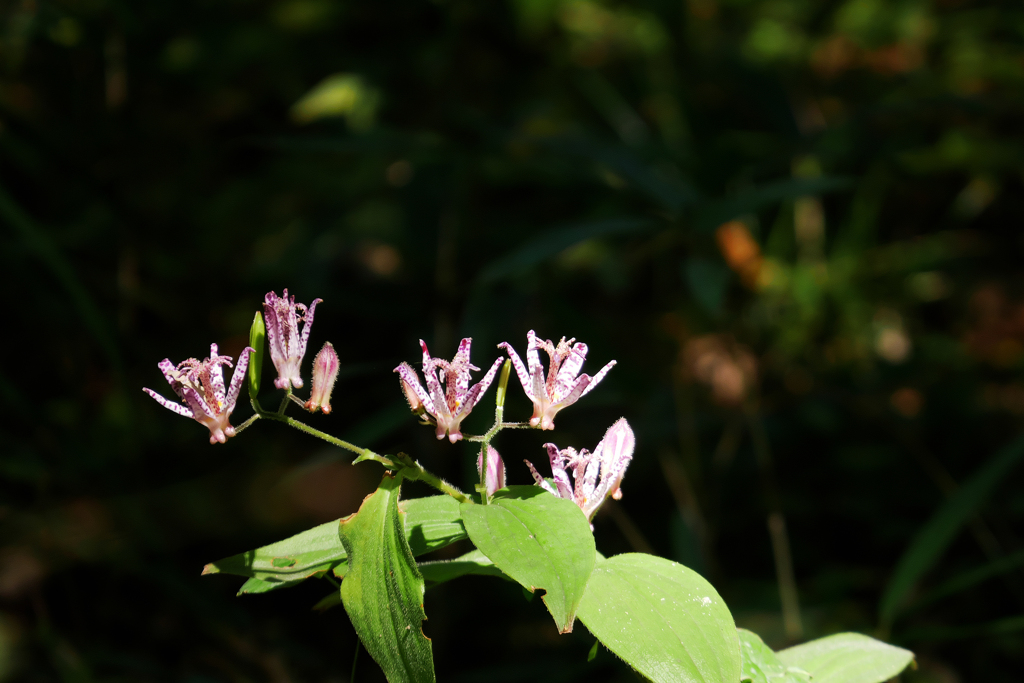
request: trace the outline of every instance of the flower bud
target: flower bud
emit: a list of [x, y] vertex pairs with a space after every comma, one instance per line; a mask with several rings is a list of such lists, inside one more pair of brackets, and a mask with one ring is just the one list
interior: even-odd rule
[[311, 412], [315, 412], [319, 407], [325, 415], [331, 413], [330, 398], [339, 370], [339, 359], [331, 343], [326, 342], [315, 358], [313, 365], [312, 389], [310, 399], [305, 403], [305, 408]]
[[261, 313], [257, 310], [251, 327], [249, 345], [253, 350], [248, 368], [248, 386], [250, 397], [256, 400], [260, 388], [263, 360], [265, 345], [266, 327]]
[[[488, 444], [487, 449], [487, 470], [485, 483], [488, 496], [492, 496], [497, 490], [505, 487], [505, 468], [501, 457], [497, 450]], [[482, 477], [483, 461], [483, 452], [478, 457], [478, 472]]]

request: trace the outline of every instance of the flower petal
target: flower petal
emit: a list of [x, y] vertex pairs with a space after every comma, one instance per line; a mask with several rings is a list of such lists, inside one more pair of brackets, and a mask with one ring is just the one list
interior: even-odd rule
[[235, 406], [243, 383], [244, 383], [246, 372], [249, 363], [250, 355], [255, 350], [250, 347], [246, 347], [239, 356], [231, 381], [227, 394], [223, 413], [230, 414]]
[[589, 380], [587, 385], [580, 395], [580, 396], [584, 395], [594, 388], [608, 373], [617, 363], [617, 361], [613, 360], [607, 364], [595, 375]]
[[194, 418], [194, 413], [187, 407], [176, 402], [169, 400], [152, 390], [144, 387], [142, 390], [148, 394], [164, 407], [180, 415], [190, 418]]
[[521, 359], [512, 346], [508, 342], [503, 342], [497, 347], [504, 349], [507, 353], [512, 363], [518, 378], [527, 396], [532, 401], [537, 400], [531, 388], [532, 382], [530, 376]]

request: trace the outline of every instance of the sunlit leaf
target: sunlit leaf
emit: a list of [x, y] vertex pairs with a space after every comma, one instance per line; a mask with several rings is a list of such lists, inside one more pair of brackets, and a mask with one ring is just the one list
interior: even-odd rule
[[[321, 575], [329, 571], [340, 578], [346, 573], [346, 552], [338, 533], [339, 520], [317, 526], [284, 540], [211, 563], [204, 568], [203, 574], [225, 573], [251, 578], [242, 587], [238, 593], [260, 593], [296, 585], [306, 578]], [[447, 494], [401, 501], [400, 508], [405, 514], [404, 525], [408, 542], [414, 556], [419, 556], [466, 538], [467, 534], [461, 520], [459, 502]]]
[[786, 666], [800, 669], [810, 673], [813, 683], [881, 683], [895, 677], [913, 662], [914, 653], [856, 633], [843, 633], [819, 639], [778, 652], [778, 658]]
[[741, 680], [741, 658], [738, 635], [730, 612], [713, 587], [697, 573], [675, 562], [645, 554], [629, 553], [608, 558], [595, 567], [579, 610], [579, 617], [589, 631], [608, 648], [640, 673], [656, 683], [716, 683]]
[[365, 499], [356, 514], [340, 521], [340, 535], [350, 558], [350, 566], [341, 588], [342, 602], [363, 645], [383, 670], [390, 683], [434, 681], [431, 641], [422, 632], [422, 624], [426, 617], [423, 608], [424, 582], [417, 569], [405, 535], [398, 504], [402, 475], [394, 477], [387, 475], [377, 491]]
[[596, 549], [589, 523], [579, 507], [571, 501], [554, 496], [535, 486], [512, 486], [505, 495], [499, 494], [490, 505], [462, 504], [462, 516], [470, 539], [498, 568], [531, 592], [539, 589], [544, 591], [543, 600], [561, 633], [570, 632], [589, 577], [595, 563]]
[[758, 635], [748, 630], [740, 628], [737, 632], [739, 637], [742, 660], [742, 674], [741, 681], [753, 683], [808, 683], [809, 676], [800, 673], [788, 671], [786, 666], [779, 660], [777, 655], [765, 644]]

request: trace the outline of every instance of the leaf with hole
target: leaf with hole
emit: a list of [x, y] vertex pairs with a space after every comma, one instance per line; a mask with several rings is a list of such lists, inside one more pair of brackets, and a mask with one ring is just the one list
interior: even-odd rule
[[596, 548], [588, 520], [578, 506], [568, 500], [557, 497], [535, 486], [512, 486], [497, 495], [491, 505], [461, 504], [462, 515], [468, 535], [477, 548], [503, 572], [531, 592], [539, 589], [544, 591], [543, 600], [561, 633], [571, 632], [576, 613], [595, 562]]

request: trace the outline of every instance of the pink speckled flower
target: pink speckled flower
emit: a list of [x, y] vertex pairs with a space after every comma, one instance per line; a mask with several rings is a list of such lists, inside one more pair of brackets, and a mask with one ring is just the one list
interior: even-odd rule
[[[507, 351], [526, 394], [533, 401], [534, 413], [530, 420], [531, 426], [547, 430], [554, 429], [553, 420], [558, 411], [574, 403], [598, 384], [616, 363], [613, 359], [593, 377], [585, 374], [577, 376], [588, 353], [588, 346], [581, 342], [573, 345], [575, 339], [565, 340], [564, 336], [556, 346], [549, 340], [539, 340], [532, 329], [528, 334], [527, 360], [528, 370], [510, 344], [504, 342], [498, 346]], [[549, 357], [549, 369], [545, 380], [538, 352], [542, 348]]]
[[[315, 299], [308, 308], [302, 304], [296, 304], [293, 296], [289, 298], [286, 288], [282, 297], [278, 297], [274, 291], [266, 294], [264, 306], [264, 314], [267, 341], [271, 358], [278, 372], [278, 378], [273, 382], [277, 388], [286, 389], [290, 386], [300, 388], [304, 385], [300, 375], [300, 368], [305, 352], [316, 305], [323, 300]], [[300, 335], [298, 328], [299, 321], [305, 321]]]
[[250, 355], [254, 350], [248, 347], [243, 350], [239, 358], [229, 386], [226, 391], [223, 375], [223, 366], [231, 367], [231, 357], [218, 355], [217, 344], [211, 344], [210, 357], [200, 361], [191, 357], [175, 366], [168, 358], [157, 364], [173, 390], [185, 405], [165, 398], [151, 389], [142, 389], [163, 406], [181, 415], [195, 419], [210, 430], [210, 443], [225, 443], [228, 438], [234, 436], [235, 431], [229, 422], [229, 417], [234, 408], [245, 377]]
[[[617, 500], [621, 498], [620, 485], [626, 469], [631, 460], [635, 445], [635, 435], [625, 419], [621, 418], [610, 427], [593, 453], [583, 450], [578, 453], [572, 448], [560, 449], [553, 443], [544, 444], [548, 451], [555, 487], [551, 486], [537, 471], [529, 461], [525, 461], [538, 485], [555, 495], [575, 502], [591, 521], [603, 502], [609, 495]], [[573, 486], [566, 468], [573, 473]]]
[[460, 427], [462, 420], [468, 415], [492, 382], [502, 361], [497, 359], [482, 379], [470, 389], [470, 370], [480, 370], [469, 363], [471, 338], [466, 338], [461, 341], [457, 354], [451, 362], [431, 357], [425, 343], [420, 339], [423, 356], [422, 372], [426, 383], [426, 391], [409, 363], [401, 363], [394, 371], [400, 375], [402, 388], [413, 412], [420, 416], [427, 415], [425, 419], [436, 426], [436, 435], [439, 440], [447, 435], [452, 444], [462, 438]]

